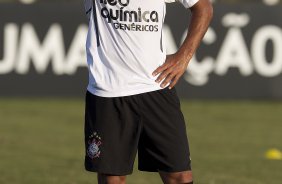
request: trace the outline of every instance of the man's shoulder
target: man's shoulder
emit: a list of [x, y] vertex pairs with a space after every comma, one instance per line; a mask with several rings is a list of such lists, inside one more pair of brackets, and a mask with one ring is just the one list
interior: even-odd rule
[[165, 0], [165, 3], [173, 3], [177, 1], [178, 0]]

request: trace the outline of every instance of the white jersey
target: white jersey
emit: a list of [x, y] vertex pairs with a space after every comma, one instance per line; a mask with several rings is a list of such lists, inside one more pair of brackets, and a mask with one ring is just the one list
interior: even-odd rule
[[[89, 27], [86, 45], [88, 67], [89, 71], [89, 83], [87, 89], [93, 94], [104, 97], [113, 97], [126, 96], [143, 93], [156, 90], [161, 89], [160, 85], [154, 81], [157, 78], [152, 76], [153, 71], [165, 62], [166, 54], [162, 30], [166, 9], [165, 1], [171, 2], [176, 0], [85, 0], [85, 7], [86, 13], [89, 19]], [[187, 8], [192, 6], [199, 0], [178, 0]]]

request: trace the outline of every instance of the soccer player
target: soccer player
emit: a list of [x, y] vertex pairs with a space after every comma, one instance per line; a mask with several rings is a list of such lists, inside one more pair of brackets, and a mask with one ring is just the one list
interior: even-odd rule
[[[213, 13], [212, 7], [209, 0], [178, 0], [192, 13], [187, 36], [184, 42], [176, 53], [167, 56], [163, 33], [163, 26], [166, 10], [165, 0], [85, 0], [86, 13], [89, 19], [89, 28], [86, 45], [89, 74], [89, 82], [86, 95], [85, 124], [85, 170], [98, 173], [98, 184], [125, 184], [126, 176], [132, 173], [135, 158], [138, 151], [138, 169], [142, 171], [158, 172], [165, 184], [189, 184], [193, 183], [192, 177], [190, 155], [184, 119], [180, 107], [180, 103], [174, 87], [187, 68], [189, 62], [196, 50], [208, 27]], [[175, 17], [175, 21], [182, 21], [182, 17]]]

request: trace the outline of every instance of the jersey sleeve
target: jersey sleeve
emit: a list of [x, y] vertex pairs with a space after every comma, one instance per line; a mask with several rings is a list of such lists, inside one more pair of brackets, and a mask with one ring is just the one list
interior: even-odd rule
[[165, 0], [166, 3], [170, 3], [177, 2], [177, 1], [181, 3], [185, 8], [189, 8], [196, 4], [199, 0]]
[[85, 13], [89, 21], [90, 17], [91, 11], [93, 7], [93, 3], [92, 0], [84, 0], [84, 3]]

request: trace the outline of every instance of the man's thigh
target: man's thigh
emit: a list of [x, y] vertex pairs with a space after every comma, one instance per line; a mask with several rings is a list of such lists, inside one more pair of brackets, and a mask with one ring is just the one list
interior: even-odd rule
[[112, 175], [127, 175], [132, 173], [138, 145], [139, 137], [141, 129], [140, 121], [140, 117], [138, 113], [138, 100], [134, 97], [125, 97], [107, 98], [96, 96], [87, 91], [86, 97], [85, 120], [85, 170]]
[[140, 108], [142, 112], [142, 131], [140, 137], [138, 148], [138, 157], [139, 161], [138, 166], [139, 170], [143, 171], [156, 172], [160, 171], [167, 172], [179, 172], [191, 170], [191, 164], [189, 146], [188, 142], [184, 117], [181, 111], [179, 99], [174, 88], [170, 90], [167, 88], [162, 90], [156, 91], [142, 95], [142, 103]]

